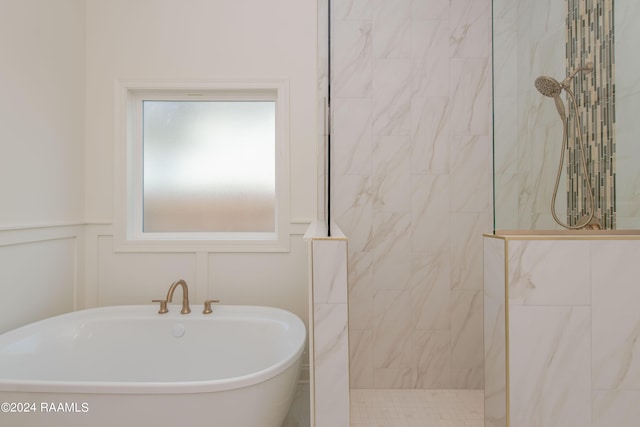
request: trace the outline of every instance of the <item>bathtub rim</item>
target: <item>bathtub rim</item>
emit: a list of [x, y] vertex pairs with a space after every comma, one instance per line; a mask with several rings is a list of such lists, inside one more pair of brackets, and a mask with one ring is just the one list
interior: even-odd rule
[[[35, 393], [44, 392], [90, 394], [180, 394], [222, 392], [232, 390], [246, 388], [271, 380], [289, 369], [295, 368], [299, 372], [307, 337], [306, 327], [300, 318], [290, 311], [274, 307], [245, 305], [216, 305], [215, 309], [236, 311], [249, 310], [277, 313], [291, 319], [293, 327], [301, 327], [303, 335], [298, 349], [287, 357], [268, 367], [245, 375], [224, 379], [189, 381], [161, 382], [87, 381], [27, 380], [0, 378], [0, 392], [24, 392]], [[58, 315], [31, 323], [0, 334], [0, 339], [7, 334], [16, 334], [34, 329], [49, 321], [62, 321], [66, 319], [80, 318], [90, 312], [95, 313], [126, 312], [145, 319], [158, 314], [156, 305], [120, 305], [84, 309]], [[178, 321], [200, 318], [206, 320], [211, 316], [196, 312], [185, 315], [179, 314], [179, 306], [171, 304], [169, 313], [162, 315], [162, 319], [172, 319]]]

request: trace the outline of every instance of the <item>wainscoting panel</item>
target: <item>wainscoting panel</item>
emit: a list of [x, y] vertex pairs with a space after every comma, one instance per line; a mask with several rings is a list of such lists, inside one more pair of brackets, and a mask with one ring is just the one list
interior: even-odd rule
[[72, 226], [55, 226], [50, 227], [4, 230], [0, 231], [0, 269], [2, 276], [0, 287], [2, 294], [0, 301], [0, 333], [49, 317], [72, 311], [76, 308], [78, 281], [82, 242], [82, 233], [80, 227]]

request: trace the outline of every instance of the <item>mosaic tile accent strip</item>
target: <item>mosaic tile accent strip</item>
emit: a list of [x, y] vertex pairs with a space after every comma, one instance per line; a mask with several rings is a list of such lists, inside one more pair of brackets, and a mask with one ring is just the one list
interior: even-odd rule
[[[572, 82], [572, 89], [576, 95], [586, 155], [587, 166], [594, 194], [595, 212], [604, 229], [616, 229], [615, 186], [615, 132], [614, 31], [613, 0], [567, 0], [568, 13], [567, 18], [567, 75], [589, 62], [593, 63], [594, 67], [592, 73], [578, 73]], [[589, 213], [591, 208], [587, 196], [586, 177], [582, 166], [575, 124], [576, 117], [574, 109], [569, 107], [567, 183], [568, 222], [573, 224]]]

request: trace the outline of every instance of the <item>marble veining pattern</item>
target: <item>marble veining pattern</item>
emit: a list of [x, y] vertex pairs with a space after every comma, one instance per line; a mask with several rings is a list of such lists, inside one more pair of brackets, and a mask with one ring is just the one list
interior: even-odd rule
[[347, 279], [347, 263], [345, 255], [346, 249], [346, 240], [312, 240], [312, 248], [314, 260], [313, 266], [314, 282], [323, 284], [314, 290], [314, 303], [322, 303], [345, 304], [347, 301], [347, 290], [344, 285]]
[[412, 254], [410, 300], [411, 298], [412, 328], [418, 331], [426, 330], [446, 332], [451, 322], [450, 299], [451, 291], [449, 286], [450, 280], [449, 256], [447, 252], [423, 253], [417, 252]]
[[[511, 241], [509, 255], [509, 296], [511, 305], [589, 305], [591, 296], [590, 281], [590, 271], [584, 267], [590, 258], [590, 243], [586, 241]], [[560, 288], [556, 285], [559, 280], [564, 284]]]
[[550, 427], [579, 426], [589, 426], [591, 413], [590, 338], [590, 307], [547, 307], [513, 306], [509, 309], [510, 411], [511, 425], [523, 427], [546, 426]]
[[640, 390], [632, 390], [623, 389], [621, 390], [593, 390], [593, 420], [592, 427], [609, 427], [613, 426], [620, 427], [631, 427], [636, 426], [640, 417], [640, 407], [638, 403], [640, 400]]
[[451, 214], [451, 223], [457, 226], [452, 228], [450, 236], [451, 252], [451, 281], [450, 286], [452, 290], [465, 290], [482, 291], [482, 239], [470, 239], [467, 237], [476, 235], [481, 236], [485, 231], [486, 224], [491, 221], [491, 215], [487, 213], [462, 212]]
[[525, 426], [637, 427], [640, 383], [640, 315], [637, 309], [640, 299], [640, 289], [637, 285], [640, 269], [636, 258], [640, 250], [640, 237], [628, 236], [618, 239], [610, 236], [576, 239], [570, 237], [545, 239], [511, 236], [506, 238], [484, 237], [484, 270], [485, 390], [485, 422], [487, 427]]
[[411, 54], [411, 27], [405, 24], [411, 20], [411, 7], [412, 1], [408, 0], [371, 0], [372, 5], [373, 25], [373, 55], [375, 59], [401, 59], [409, 58]]
[[370, 20], [357, 21], [353, 20], [346, 21], [335, 20], [332, 22], [333, 30], [333, 38], [341, 43], [333, 43], [332, 58], [332, 72], [343, 77], [332, 80], [332, 97], [350, 98], [367, 97], [371, 96], [372, 84], [372, 24]]
[[315, 367], [315, 423], [316, 427], [349, 427], [349, 403], [348, 334], [347, 330], [348, 320], [346, 304], [314, 304], [314, 331], [315, 348], [314, 353]]
[[450, 101], [448, 97], [431, 97], [427, 98], [413, 98], [411, 107], [412, 119], [411, 172], [415, 174], [431, 174], [444, 175], [449, 172], [449, 141]]
[[349, 290], [351, 375], [352, 387], [411, 388], [482, 388], [482, 288], [481, 233], [491, 231], [491, 119], [490, 0], [333, 0], [332, 4], [334, 28], [333, 117], [335, 137], [334, 217], [349, 239]]
[[[637, 284], [640, 276], [640, 267], [634, 255], [640, 251], [639, 241], [609, 242], [595, 242], [592, 249], [594, 257], [600, 261], [592, 266], [593, 308], [593, 334], [594, 338], [593, 357], [593, 375], [594, 387], [600, 389], [631, 389], [640, 390], [640, 317], [638, 309], [640, 302], [640, 288]], [[612, 280], [612, 272], [615, 272], [615, 280]]]
[[[411, 64], [411, 81], [414, 97], [423, 98], [443, 97], [448, 98], [449, 94], [450, 68], [450, 49], [448, 45], [449, 31], [449, 23], [448, 19], [436, 20], [432, 19], [418, 20], [413, 19], [411, 30], [412, 41]], [[415, 1], [414, 6], [426, 3], [425, 1]], [[445, 10], [448, 16], [448, 6]]]

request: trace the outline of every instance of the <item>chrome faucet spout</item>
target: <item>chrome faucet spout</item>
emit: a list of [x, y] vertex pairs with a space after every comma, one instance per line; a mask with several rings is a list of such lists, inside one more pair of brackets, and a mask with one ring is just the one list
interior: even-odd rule
[[181, 285], [183, 294], [181, 314], [187, 314], [191, 312], [189, 304], [188, 293], [188, 287], [186, 282], [182, 278], [172, 283], [168, 291], [166, 300], [167, 304], [171, 302], [176, 288]]

